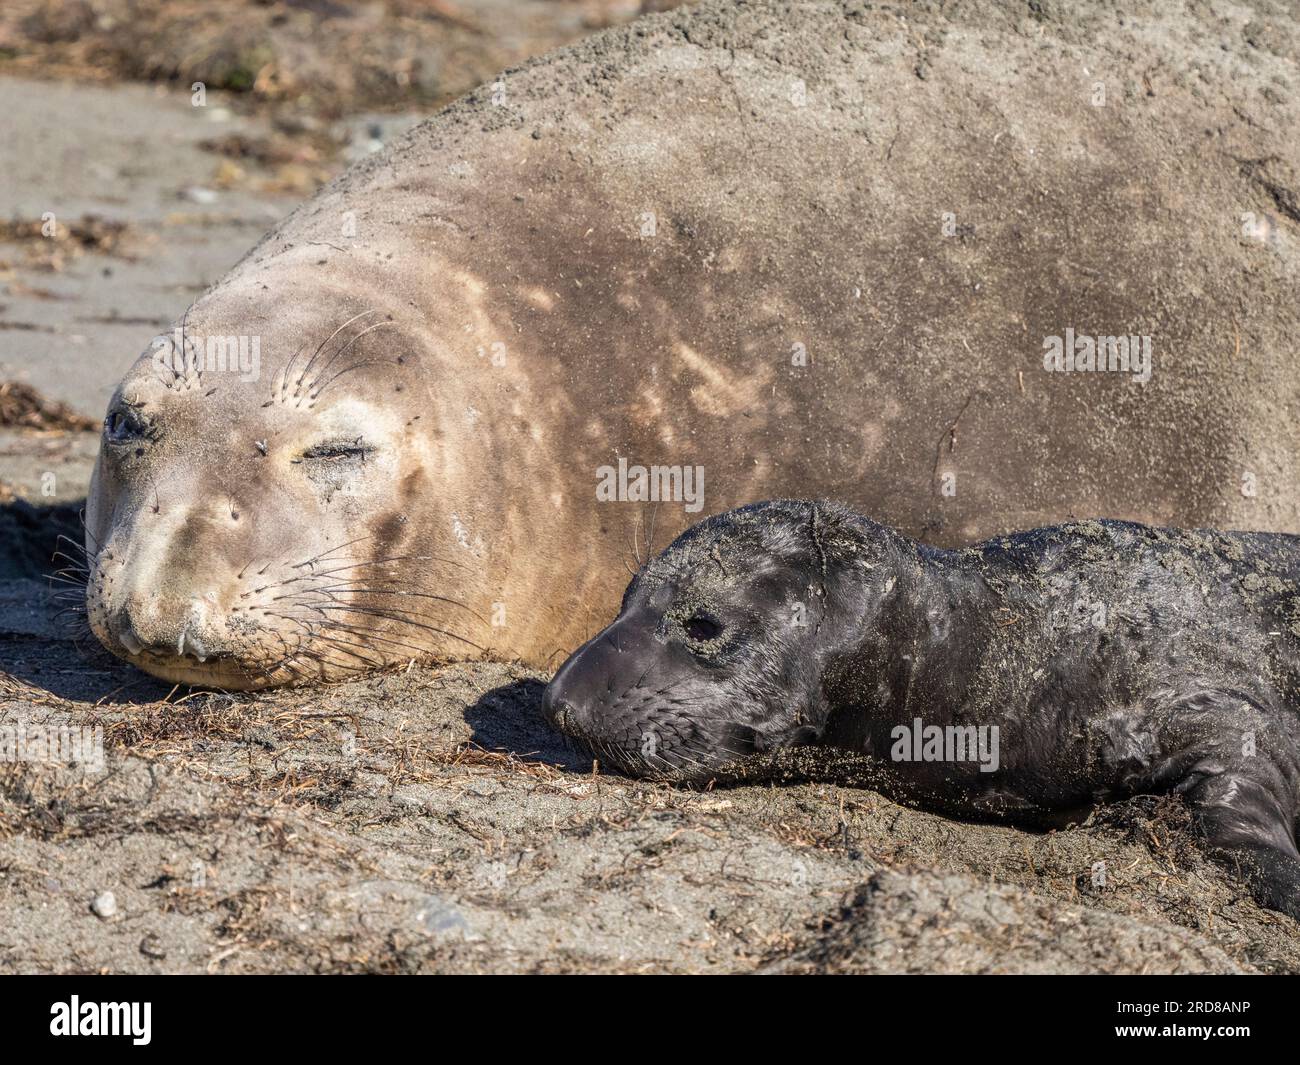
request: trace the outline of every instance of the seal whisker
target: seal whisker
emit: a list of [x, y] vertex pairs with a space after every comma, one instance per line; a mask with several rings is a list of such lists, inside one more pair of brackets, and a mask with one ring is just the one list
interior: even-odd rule
[[[680, 770], [683, 763], [697, 768], [704, 773], [712, 772], [708, 766], [698, 759], [689, 755], [697, 753], [703, 756], [705, 752], [699, 751], [684, 742], [674, 746], [665, 754], [657, 753], [653, 756], [661, 760], [668, 769]], [[644, 755], [640, 755], [639, 760], [641, 764], [660, 774], [665, 772], [665, 768], [652, 766]]]
[[[101, 545], [98, 538], [92, 532], [86, 522], [86, 512], [84, 506], [78, 510], [78, 519], [84, 534], [93, 542], [94, 554], [97, 556], [101, 549]], [[91, 557], [91, 552], [87, 550], [83, 544], [74, 542], [74, 546], [85, 553], [89, 561]]]
[[302, 635], [304, 627], [299, 619], [287, 619], [294, 623], [296, 628], [293, 634], [295, 641], [293, 651], [289, 650], [289, 642], [284, 633], [276, 632], [282, 648], [282, 656], [278, 662], [272, 663], [259, 672], [259, 676], [269, 680], [279, 671], [284, 670], [289, 672], [291, 678], [295, 680], [302, 679], [302, 674], [296, 667], [296, 662], [303, 656], [306, 649]]
[[[345, 605], [354, 602], [360, 602], [364, 606], [364, 600], [349, 600], [341, 597], [347, 595], [400, 595], [427, 599], [460, 607], [484, 624], [488, 624], [480, 615], [466, 604], [430, 593], [413, 592], [401, 589], [358, 588], [346, 585], [327, 587], [309, 587], [271, 598], [271, 602], [292, 601], [303, 601], [304, 605], [319, 605], [308, 602], [305, 597], [325, 595], [332, 604]], [[439, 619], [410, 610], [410, 615], [432, 621]], [[384, 607], [384, 604], [371, 604], [377, 607]], [[265, 590], [271, 590], [272, 586], [268, 586]]]
[[325, 588], [313, 588], [294, 593], [298, 595], [309, 594], [348, 594], [400, 596], [425, 599], [459, 607], [469, 613], [482, 623], [487, 624], [486, 620], [466, 604], [450, 598], [429, 593], [417, 592], [401, 589], [385, 589], [344, 585], [338, 585]]
[[324, 638], [331, 640], [339, 640], [335, 633], [339, 631], [346, 632], [368, 641], [384, 643], [404, 650], [409, 654], [413, 652], [418, 658], [424, 655], [425, 649], [415, 645], [386, 636], [380, 636], [369, 630], [361, 629], [336, 623], [327, 626], [323, 634]]
[[653, 558], [653, 541], [659, 506], [657, 503], [651, 510], [650, 523], [646, 539], [646, 557], [644, 562], [642, 568], [649, 565]]
[[272, 403], [277, 399], [276, 393], [279, 392], [279, 399], [283, 400], [287, 389], [287, 383], [293, 367], [300, 355], [307, 347], [305, 343], [298, 346], [290, 360], [286, 363], [278, 376], [280, 383], [277, 388], [273, 381], [272, 394]]
[[[336, 649], [341, 653], [359, 661], [364, 662], [369, 669], [380, 668], [388, 662], [381, 654], [377, 657], [373, 654], [374, 649], [351, 641], [342, 640], [332, 636], [327, 638], [330, 649]], [[367, 650], [373, 652], [368, 655], [359, 652]], [[317, 645], [313, 645], [309, 650], [314, 650]], [[350, 650], [354, 648], [359, 650]]]
[[[328, 610], [335, 610], [382, 618], [449, 637], [474, 648], [480, 652], [485, 652], [484, 648], [470, 640], [452, 631], [414, 621], [400, 614], [369, 607], [337, 604], [318, 605], [315, 609]], [[426, 617], [417, 613], [417, 617]]]
[[[370, 630], [358, 628], [325, 616], [321, 614], [321, 624], [323, 628], [321, 632], [314, 634], [317, 638], [336, 639], [330, 634], [336, 631], [342, 631], [373, 641], [388, 643], [405, 650], [415, 652], [419, 655], [423, 655], [425, 649], [387, 636], [381, 636]], [[304, 605], [303, 609], [317, 611], [313, 606]], [[271, 612], [271, 616], [282, 617], [290, 616]]]
[[684, 674], [679, 679], [666, 687], [653, 692], [654, 695], [661, 697], [681, 686], [683, 684], [693, 679], [690, 674]]
[[[331, 655], [325, 654], [321, 648], [310, 641], [304, 642], [300, 636], [303, 626], [299, 619], [294, 619], [298, 627], [298, 644], [292, 652], [269, 666], [266, 675], [270, 676], [279, 670], [287, 670], [294, 679], [303, 679], [303, 674], [296, 667], [296, 662], [303, 661], [316, 663], [317, 676], [324, 677], [325, 673], [323, 666], [328, 665], [345, 676], [350, 676], [385, 663], [371, 659], [360, 659], [368, 663], [366, 667], [355, 666], [349, 662], [343, 662]], [[360, 657], [344, 650], [352, 658]], [[287, 647], [287, 641], [281, 640], [282, 644]]]
[[[313, 365], [323, 349], [341, 332], [356, 321], [371, 314], [377, 313], [376, 309], [368, 309], [360, 312], [345, 321], [332, 333], [322, 341], [304, 367], [298, 378], [298, 387], [307, 379]], [[299, 388], [295, 387], [294, 399], [298, 396]]]
[[328, 666], [347, 677], [367, 672], [384, 664], [380, 663], [371, 664], [365, 667], [353, 664], [336, 658], [316, 648], [303, 651], [302, 657], [318, 665], [317, 673], [322, 680], [326, 677], [326, 671], [319, 667]]
[[396, 360], [371, 360], [355, 364], [339, 372], [314, 391], [312, 396], [313, 404], [331, 386], [340, 378], [346, 374], [369, 366], [380, 365], [397, 365]]
[[319, 561], [327, 559], [331, 555], [354, 545], [365, 542], [374, 538], [374, 533], [328, 549], [315, 556], [297, 564], [293, 564], [290, 568], [297, 569], [308, 567]]
[[[412, 555], [391, 556], [381, 559], [355, 562], [331, 570], [317, 571], [303, 577], [302, 579], [317, 579], [354, 569], [384, 565], [408, 561], [430, 561], [452, 566], [461, 569], [470, 568], [465, 565], [440, 556], [424, 555]], [[307, 563], [301, 563], [291, 568], [300, 568]], [[338, 560], [327, 560], [333, 562]]]
[[56, 538], [56, 544], [65, 543], [73, 550], [79, 554], [83, 560], [88, 560], [90, 555], [84, 544], [72, 539], [64, 534], [59, 534]]
[[383, 320], [364, 327], [350, 338], [346, 343], [339, 346], [332, 355], [325, 360], [315, 375], [312, 386], [312, 392], [318, 395], [321, 390], [315, 385], [330, 369], [340, 357], [347, 353], [361, 338], [374, 331], [386, 327], [395, 327], [395, 323], [390, 320]]

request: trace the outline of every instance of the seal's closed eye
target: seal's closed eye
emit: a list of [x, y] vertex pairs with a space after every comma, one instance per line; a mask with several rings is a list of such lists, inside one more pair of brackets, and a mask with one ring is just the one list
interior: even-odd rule
[[320, 460], [334, 462], [340, 462], [359, 459], [363, 460], [376, 449], [366, 444], [360, 436], [353, 441], [329, 441], [312, 446], [303, 453], [302, 458], [308, 460]]

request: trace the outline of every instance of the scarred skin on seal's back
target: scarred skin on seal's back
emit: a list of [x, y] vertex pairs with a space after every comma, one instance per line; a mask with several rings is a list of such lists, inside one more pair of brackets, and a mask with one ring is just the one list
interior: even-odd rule
[[874, 786], [897, 799], [951, 814], [1041, 824], [1079, 819], [1094, 805], [1140, 793], [1179, 792], [1192, 807], [1215, 854], [1242, 871], [1261, 903], [1300, 918], [1300, 859], [1295, 840], [1300, 784], [1300, 537], [1283, 534], [1187, 531], [1112, 521], [1089, 521], [1002, 536], [961, 551], [929, 548], [837, 504], [773, 501], [712, 517], [681, 536], [629, 583], [618, 619], [564, 663], [546, 690], [543, 709], [556, 726], [587, 744], [603, 762], [633, 773], [703, 784], [749, 757], [805, 744], [861, 753], [880, 769]]
[[[1295, 337], [1300, 331], [1292, 221], [1284, 210], [1300, 143], [1271, 131], [1300, 127], [1296, 101], [1277, 87], [1293, 72], [1294, 15], [1272, 10], [1264, 37], [1207, 8], [1119, 17], [1089, 8], [1064, 20], [988, 1], [946, 10], [763, 0], [744, 4], [708, 2], [607, 33], [508, 73], [340, 178], [295, 212], [185, 314], [179, 367], [147, 351], [114, 396], [86, 511], [90, 626], [112, 651], [169, 680], [242, 688], [334, 678], [409, 659], [498, 655], [545, 667], [591, 635], [616, 604], [624, 567], [701, 516], [761, 497], [824, 493], [945, 545], [1084, 512], [1188, 525], [1298, 527]], [[1150, 338], [1150, 374], [1045, 370], [1045, 343], [1073, 332]], [[704, 470], [703, 499], [600, 501], [601, 471], [621, 463]], [[1243, 234], [1242, 216], [1271, 220], [1270, 241]], [[223, 366], [220, 355], [242, 344], [259, 365]], [[1129, 58], [1142, 54], [1152, 93]]]

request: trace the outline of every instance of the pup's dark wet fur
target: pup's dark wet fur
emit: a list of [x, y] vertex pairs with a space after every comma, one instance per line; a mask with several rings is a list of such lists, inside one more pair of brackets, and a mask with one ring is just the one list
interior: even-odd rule
[[[547, 689], [543, 709], [555, 726], [581, 741], [606, 763], [633, 774], [702, 785], [748, 756], [806, 744], [844, 748], [880, 761], [892, 797], [945, 812], [1036, 822], [1137, 793], [1177, 791], [1191, 805], [1214, 853], [1243, 872], [1261, 903], [1300, 918], [1300, 859], [1295, 840], [1300, 784], [1300, 536], [1163, 529], [1116, 521], [1089, 521], [1013, 534], [959, 552], [930, 549], [834, 503], [771, 501], [715, 516], [684, 533], [630, 582], [617, 620], [564, 663]], [[898, 760], [900, 752], [917, 752], [896, 730], [919, 722], [972, 739], [936, 760]], [[996, 735], [996, 758], [976, 758], [973, 739]]]

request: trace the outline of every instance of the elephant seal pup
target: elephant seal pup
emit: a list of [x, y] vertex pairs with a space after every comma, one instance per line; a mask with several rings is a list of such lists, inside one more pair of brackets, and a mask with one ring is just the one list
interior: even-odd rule
[[746, 755], [809, 743], [847, 749], [883, 765], [881, 790], [910, 803], [948, 813], [1030, 822], [1138, 793], [1177, 792], [1191, 804], [1215, 853], [1245, 870], [1261, 903], [1300, 918], [1300, 860], [1294, 836], [1300, 801], [1300, 538], [1284, 534], [1196, 532], [1093, 520], [1014, 534], [959, 551], [931, 549], [837, 504], [773, 500], [712, 517], [682, 535], [629, 583], [618, 619], [565, 662], [546, 690], [543, 709], [552, 723], [625, 772], [701, 784]]

